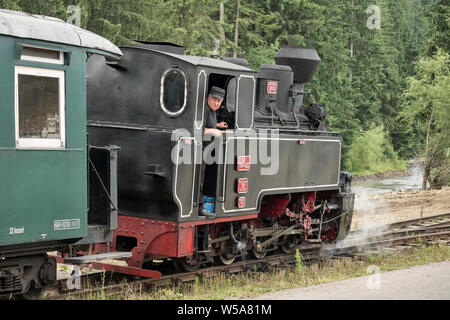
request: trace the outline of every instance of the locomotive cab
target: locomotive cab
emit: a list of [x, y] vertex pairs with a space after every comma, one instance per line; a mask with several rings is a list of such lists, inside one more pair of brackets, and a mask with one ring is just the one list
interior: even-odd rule
[[208, 58], [187, 56], [178, 51], [174, 54], [174, 46], [170, 44], [139, 43], [122, 49], [125, 55], [119, 65], [110, 65], [101, 57], [92, 57], [88, 62], [88, 123], [90, 143], [97, 145], [114, 144], [121, 148], [118, 164], [119, 205], [121, 214], [174, 221], [184, 221], [198, 218], [199, 194], [199, 173], [201, 165], [204, 161], [202, 148], [208, 92], [212, 86], [218, 86], [225, 89], [226, 93], [223, 103], [217, 115], [218, 121], [225, 121], [228, 125], [227, 133], [252, 128], [255, 85], [255, 72], [247, 68], [224, 61]]

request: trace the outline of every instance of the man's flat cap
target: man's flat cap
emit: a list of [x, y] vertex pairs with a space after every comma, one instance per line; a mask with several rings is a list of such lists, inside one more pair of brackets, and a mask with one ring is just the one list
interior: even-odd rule
[[214, 86], [210, 89], [209, 94], [210, 95], [217, 98], [224, 99], [225, 94], [225, 90], [221, 88]]

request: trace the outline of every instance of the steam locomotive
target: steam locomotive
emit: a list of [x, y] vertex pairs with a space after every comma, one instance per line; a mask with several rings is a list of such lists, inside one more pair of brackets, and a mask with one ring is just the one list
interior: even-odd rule
[[[290, 252], [302, 245], [335, 241], [345, 237], [351, 225], [354, 197], [349, 187], [351, 176], [340, 171], [341, 139], [337, 133], [327, 131], [325, 125], [326, 110], [319, 104], [303, 105], [304, 85], [311, 80], [321, 60], [313, 47], [282, 47], [275, 57], [276, 65], [262, 65], [257, 73], [250, 69], [246, 59], [186, 56], [182, 47], [168, 43], [141, 42], [122, 48], [123, 56], [120, 62], [108, 62], [103, 56], [91, 57], [87, 65], [87, 94], [88, 142], [93, 145], [116, 145], [120, 147], [117, 173], [119, 210], [118, 223], [111, 246], [112, 250], [133, 252], [127, 265], [138, 268], [150, 267], [153, 260], [170, 258], [185, 270], [192, 270], [215, 260], [227, 265], [247, 251], [257, 258], [278, 250]], [[222, 137], [211, 142], [204, 134], [208, 92], [213, 85], [222, 88], [227, 92], [216, 118], [229, 124]], [[207, 218], [198, 213], [203, 199], [214, 210], [215, 218]], [[202, 165], [207, 162], [203, 193], [206, 197], [201, 200]], [[105, 251], [98, 245], [97, 252]]]
[[[137, 275], [156, 276], [161, 274], [150, 270], [156, 260], [173, 261], [177, 267], [190, 271], [211, 263], [230, 264], [248, 252], [257, 259], [278, 251], [291, 252], [295, 249], [343, 239], [350, 230], [355, 195], [350, 190], [351, 175], [340, 171], [341, 141], [340, 134], [326, 130], [326, 109], [320, 104], [304, 103], [304, 85], [311, 80], [320, 62], [317, 52], [309, 47], [282, 47], [275, 57], [276, 65], [262, 65], [257, 72], [251, 69], [245, 59], [221, 57], [200, 57], [185, 55], [183, 47], [174, 44], [137, 41], [134, 45], [118, 48], [102, 37], [53, 18], [0, 9], [0, 62], [2, 97], [0, 102], [0, 200], [3, 205], [0, 214], [0, 294], [39, 294], [41, 288], [56, 283], [56, 258], [46, 253], [56, 250], [63, 261], [73, 263], [89, 263], [105, 259], [127, 259], [128, 267], [113, 270]], [[204, 134], [208, 92], [213, 85], [224, 89], [226, 94], [216, 118], [229, 124], [220, 137], [212, 139]], [[200, 215], [201, 203], [214, 210], [214, 218]]]

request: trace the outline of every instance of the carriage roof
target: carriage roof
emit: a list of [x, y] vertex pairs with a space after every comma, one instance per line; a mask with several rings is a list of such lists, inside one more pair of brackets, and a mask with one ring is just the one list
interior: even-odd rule
[[121, 50], [110, 41], [98, 35], [68, 23], [56, 18], [3, 9], [0, 9], [0, 34], [21, 38], [40, 40], [100, 50], [111, 54], [117, 58], [123, 55]]

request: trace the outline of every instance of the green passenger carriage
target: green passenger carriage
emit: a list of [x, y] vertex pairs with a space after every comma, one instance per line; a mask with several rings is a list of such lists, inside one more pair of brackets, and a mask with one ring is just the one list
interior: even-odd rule
[[[94, 53], [104, 55], [111, 59], [120, 59], [121, 51], [106, 39], [87, 31], [66, 23], [58, 19], [5, 10], [0, 10], [0, 201], [0, 294], [24, 293], [31, 289], [54, 283], [56, 275], [55, 259], [46, 257], [46, 251], [63, 250], [66, 245], [92, 235], [88, 230], [97, 228], [88, 228], [88, 175], [86, 117], [86, 61], [88, 56]], [[114, 221], [110, 221], [109, 227], [114, 226]], [[108, 235], [103, 228], [103, 235]]]

